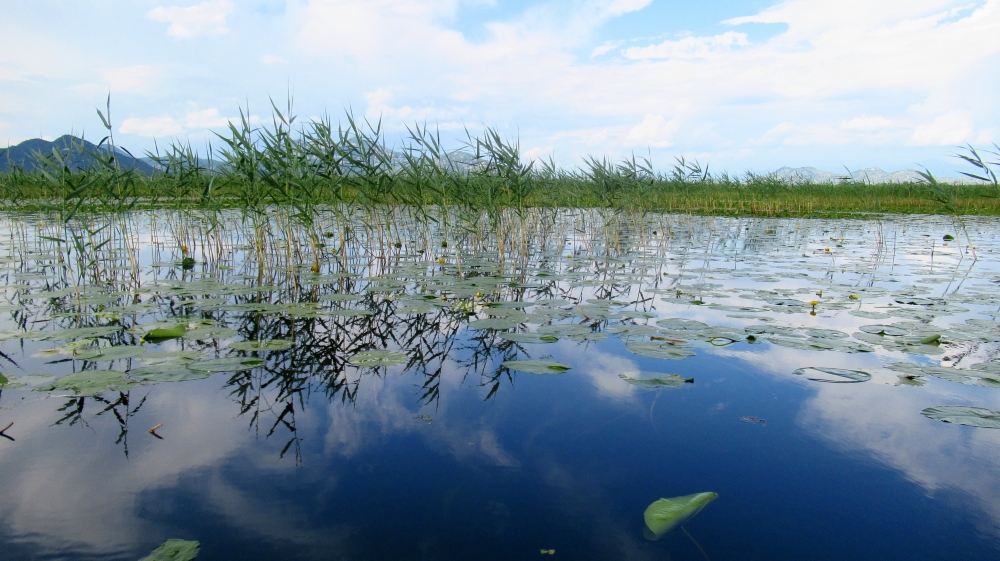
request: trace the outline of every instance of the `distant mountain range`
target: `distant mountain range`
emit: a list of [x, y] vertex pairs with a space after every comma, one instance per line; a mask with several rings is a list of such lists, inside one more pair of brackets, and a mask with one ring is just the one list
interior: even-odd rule
[[[39, 153], [46, 156], [51, 156], [54, 149], [65, 155], [67, 164], [70, 169], [75, 171], [92, 169], [95, 165], [95, 159], [93, 154], [101, 154], [110, 155], [109, 151], [90, 142], [70, 135], [64, 135], [52, 141], [40, 139], [30, 139], [8, 148], [0, 149], [0, 173], [9, 171], [12, 167], [19, 167], [27, 172], [33, 172], [39, 168], [36, 157]], [[142, 159], [135, 158], [118, 149], [116, 156], [119, 165], [127, 169], [134, 169], [139, 172], [148, 175], [154, 174], [154, 167]], [[84, 148], [84, 154], [79, 154], [73, 148], [74, 144], [79, 145], [81, 142]]]
[[[65, 135], [53, 141], [38, 139], [27, 140], [15, 146], [0, 150], [0, 173], [6, 172], [15, 166], [29, 172], [37, 171], [36, 154], [51, 155], [54, 149], [70, 155], [67, 159], [70, 169], [79, 170], [91, 169], [95, 164], [92, 154], [108, 153], [106, 149], [100, 148], [88, 141], [69, 135]], [[922, 182], [924, 178], [915, 170], [909, 169], [890, 173], [875, 167], [863, 168], [849, 173], [832, 173], [813, 167], [782, 167], [769, 175], [788, 183], [839, 183], [847, 181], [872, 184]], [[163, 167], [149, 157], [136, 158], [119, 149], [116, 155], [120, 166], [150, 176]], [[443, 159], [441, 163], [444, 167], [454, 169], [467, 169], [475, 165], [471, 154], [457, 151], [448, 154], [448, 159]], [[221, 168], [220, 162], [199, 158], [199, 165], [217, 171]], [[971, 178], [936, 178], [943, 183], [975, 183]], [[84, 144], [85, 152], [82, 156], [72, 150], [73, 142]], [[400, 152], [400, 162], [404, 158]]]
[[[894, 183], [906, 183], [923, 182], [924, 179], [917, 170], [908, 169], [889, 173], [877, 167], [862, 168], [849, 173], [833, 173], [821, 170], [814, 167], [804, 167], [798, 168], [783, 167], [772, 173], [779, 179], [789, 183], [838, 183], [848, 181], [871, 184]], [[935, 177], [938, 181], [946, 183], [956, 183], [975, 182], [971, 179]]]

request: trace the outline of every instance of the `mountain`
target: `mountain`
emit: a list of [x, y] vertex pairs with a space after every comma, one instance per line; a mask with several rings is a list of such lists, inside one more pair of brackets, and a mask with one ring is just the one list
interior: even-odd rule
[[[0, 149], [0, 173], [8, 171], [14, 167], [19, 167], [28, 173], [38, 170], [38, 166], [35, 156], [39, 153], [50, 157], [55, 149], [67, 156], [67, 163], [71, 170], [85, 170], [93, 168], [95, 164], [94, 154], [110, 154], [106, 148], [97, 146], [90, 142], [70, 135], [64, 135], [53, 141], [48, 141], [41, 139], [30, 139], [8, 148]], [[147, 175], [153, 174], [154, 170], [153, 166], [141, 160], [131, 156], [119, 149], [116, 155], [119, 165], [126, 169], [134, 169], [138, 172]], [[85, 153], [79, 154], [73, 147], [82, 143]]]
[[[788, 183], [839, 183], [849, 181], [865, 184], [900, 183], [919, 183], [925, 181], [918, 171], [910, 169], [890, 173], [875, 167], [862, 168], [849, 173], [833, 173], [821, 170], [814, 167], [805, 167], [797, 168], [783, 167], [773, 172], [774, 177]], [[960, 178], [948, 178], [936, 177], [938, 181], [944, 183], [971, 183], [972, 180]]]

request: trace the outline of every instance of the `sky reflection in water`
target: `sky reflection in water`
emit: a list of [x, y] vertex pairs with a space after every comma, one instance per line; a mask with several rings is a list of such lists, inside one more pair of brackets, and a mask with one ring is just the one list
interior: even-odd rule
[[[573, 218], [561, 217], [562, 229], [536, 248], [524, 274], [489, 285], [497, 261], [469, 249], [459, 278], [453, 252], [443, 267], [415, 252], [382, 270], [368, 269], [360, 255], [350, 262], [355, 278], [235, 295], [186, 309], [176, 286], [197, 281], [190, 270], [148, 265], [169, 259], [149, 235], [139, 254], [143, 265], [140, 302], [157, 304], [156, 313], [56, 317], [72, 298], [25, 300], [58, 277], [21, 252], [38, 249], [39, 237], [6, 244], [8, 330], [105, 325], [123, 325], [211, 318], [238, 331], [236, 336], [181, 339], [146, 345], [152, 350], [198, 350], [207, 357], [248, 355], [226, 347], [239, 339], [294, 339], [292, 349], [266, 354], [267, 367], [173, 383], [149, 383], [80, 399], [65, 391], [2, 390], [0, 426], [13, 420], [12, 441], [0, 441], [0, 530], [6, 559], [138, 559], [170, 537], [201, 541], [201, 559], [524, 559], [553, 548], [558, 557], [576, 559], [700, 559], [696, 545], [678, 530], [653, 543], [643, 537], [643, 511], [656, 499], [712, 491], [720, 496], [684, 526], [712, 559], [987, 559], [1000, 549], [1000, 430], [957, 426], [922, 417], [925, 407], [958, 403], [1000, 410], [1000, 389], [920, 375], [906, 385], [889, 362], [968, 367], [989, 362], [1000, 351], [1000, 326], [955, 330], [969, 319], [993, 321], [1000, 298], [994, 255], [996, 224], [983, 218], [966, 220], [978, 262], [941, 238], [957, 229], [949, 219], [842, 221], [652, 217], [643, 236], [624, 228], [617, 253], [598, 227], [573, 234]], [[39, 354], [67, 343], [4, 334], [5, 372], [15, 383], [38, 371], [59, 375], [91, 367], [125, 372], [142, 366], [142, 356], [113, 362], [67, 361], [71, 354]], [[827, 339], [869, 345], [852, 334], [873, 323], [937, 330], [946, 343], [856, 351], [820, 350]], [[498, 337], [502, 330], [466, 328], [492, 311], [515, 322], [517, 332], [536, 332], [543, 324], [581, 324], [608, 338], [581, 342], [561, 334], [552, 343], [514, 343]], [[744, 333], [747, 326], [795, 327], [734, 342], [656, 324], [666, 318], [686, 318]], [[864, 383], [821, 383], [792, 373], [809, 365], [862, 370], [873, 376]], [[523, 308], [529, 317], [465, 305], [480, 290], [491, 301], [562, 299], [567, 303]], [[347, 359], [371, 348], [405, 351], [407, 364], [376, 368], [355, 368]], [[516, 359], [550, 360], [572, 366], [566, 373], [543, 375], [504, 369], [500, 362]], [[649, 378], [655, 373], [695, 379], [675, 387], [647, 388], [628, 384], [620, 374]], [[675, 346], [694, 355], [667, 360], [631, 352], [636, 343]], [[292, 299], [329, 309], [370, 310], [372, 316], [311, 313], [287, 304]], [[229, 285], [250, 283], [236, 266], [210, 274]], [[804, 329], [839, 330], [810, 350], [794, 342], [814, 340]], [[321, 299], [334, 292], [364, 294], [363, 300], [339, 302]], [[246, 310], [246, 299], [277, 305], [260, 313]], [[118, 345], [136, 341], [124, 330], [106, 339]], [[878, 320], [849, 313], [858, 310], [891, 315]], [[655, 327], [632, 335], [617, 326]], [[398, 308], [423, 306], [430, 312], [398, 313]], [[146, 432], [159, 423], [161, 441]], [[102, 306], [133, 305], [133, 297]]]

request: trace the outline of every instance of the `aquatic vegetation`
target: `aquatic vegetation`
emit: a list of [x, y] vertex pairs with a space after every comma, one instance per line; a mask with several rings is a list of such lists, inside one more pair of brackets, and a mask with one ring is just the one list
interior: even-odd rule
[[925, 417], [951, 423], [975, 427], [1000, 429], [1000, 412], [978, 407], [947, 405], [927, 408], [921, 412]]
[[649, 505], [644, 513], [645, 526], [643, 530], [645, 536], [651, 540], [657, 540], [678, 527], [684, 524], [699, 513], [706, 506], [719, 496], [714, 491], [670, 498], [662, 498]]
[[190, 561], [197, 557], [200, 547], [200, 543], [196, 541], [183, 540], [177, 539], [170, 539], [165, 542], [155, 550], [148, 556], [143, 558], [141, 561]]

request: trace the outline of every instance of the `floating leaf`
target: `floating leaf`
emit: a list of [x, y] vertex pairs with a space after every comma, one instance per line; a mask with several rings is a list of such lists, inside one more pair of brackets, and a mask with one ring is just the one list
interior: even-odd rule
[[637, 372], [632, 372], [625, 374], [620, 374], [619, 377], [628, 383], [634, 386], [646, 388], [671, 387], [680, 387], [688, 383], [694, 383], [694, 378], [685, 378], [676, 374], [670, 374], [665, 376], [661, 376], [657, 373]]
[[23, 386], [25, 384], [18, 382], [14, 381], [13, 379], [9, 378], [2, 374], [0, 374], [0, 390], [7, 389], [11, 389]]
[[655, 341], [648, 342], [636, 342], [627, 344], [625, 349], [637, 354], [651, 358], [670, 359], [682, 359], [696, 354], [695, 352], [684, 346], [668, 342], [662, 343]]
[[277, 351], [289, 349], [293, 345], [293, 341], [275, 339], [267, 341], [244, 341], [232, 343], [229, 345], [231, 349], [249, 351]]
[[183, 334], [183, 338], [194, 340], [222, 339], [234, 336], [238, 334], [237, 330], [223, 327], [204, 327], [191, 330]]
[[212, 373], [225, 372], [236, 372], [251, 369], [262, 365], [267, 362], [258, 358], [246, 357], [226, 357], [193, 362], [188, 364], [187, 368], [195, 371]]
[[895, 336], [901, 336], [908, 335], [910, 331], [893, 326], [876, 324], [874, 325], [868, 325], [862, 326], [858, 329], [863, 332], [876, 335]]
[[176, 539], [169, 539], [160, 546], [149, 555], [139, 561], [191, 561], [198, 555], [200, 546], [199, 541], [192, 541]]
[[137, 381], [126, 379], [122, 372], [107, 370], [87, 370], [67, 375], [58, 379], [50, 386], [38, 388], [38, 391], [49, 391], [58, 390], [71, 391], [80, 396], [93, 396], [105, 391], [125, 391], [138, 384]]
[[523, 343], [553, 343], [559, 341], [558, 337], [551, 335], [540, 335], [536, 333], [502, 333], [498, 336], [502, 339], [514, 342]]
[[176, 382], [194, 380], [208, 378], [211, 372], [206, 371], [198, 371], [187, 368], [186, 365], [179, 363], [161, 363], [133, 369], [128, 373], [130, 378], [143, 382]]
[[950, 423], [976, 427], [1000, 429], [1000, 412], [993, 411], [984, 408], [964, 406], [952, 406], [946, 405], [927, 408], [920, 412], [926, 417]]
[[648, 506], [644, 513], [644, 519], [646, 526], [643, 531], [645, 538], [656, 541], [677, 527], [685, 523], [700, 512], [706, 505], [719, 496], [713, 492], [705, 492], [690, 495], [671, 498], [662, 498]]
[[511, 320], [503, 318], [487, 318], [469, 322], [468, 326], [474, 329], [485, 329], [502, 330], [514, 328], [518, 326], [519, 322], [515, 320]]
[[504, 361], [501, 366], [514, 370], [538, 374], [561, 374], [572, 368], [568, 365], [552, 361], [544, 360], [516, 360], [512, 361]]
[[[864, 371], [826, 367], [806, 367], [797, 369], [793, 373], [796, 375], [803, 375], [812, 381], [831, 383], [856, 383], [869, 381], [872, 375]], [[820, 376], [825, 373], [828, 376]], [[816, 373], [820, 373], [819, 377], [818, 378]]]
[[141, 346], [112, 346], [95, 349], [80, 351], [74, 355], [74, 359], [78, 360], [97, 361], [109, 361], [125, 359], [135, 357], [141, 355], [146, 352], [146, 348]]
[[146, 333], [143, 338], [148, 341], [152, 341], [169, 339], [182, 337], [187, 330], [185, 325], [181, 324], [178, 324], [172, 327], [153, 329]]
[[357, 353], [349, 359], [350, 364], [360, 367], [369, 367], [394, 366], [406, 363], [408, 359], [406, 354], [398, 351], [380, 350], [370, 350]]

